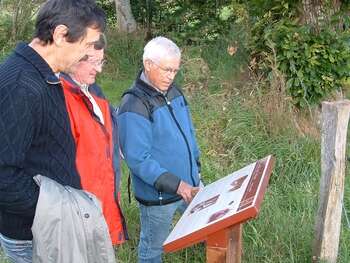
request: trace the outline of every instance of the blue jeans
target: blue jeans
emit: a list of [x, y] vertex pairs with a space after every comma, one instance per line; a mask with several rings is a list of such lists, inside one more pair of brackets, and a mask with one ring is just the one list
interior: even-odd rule
[[187, 204], [182, 200], [169, 204], [160, 206], [146, 206], [139, 203], [140, 211], [140, 219], [141, 225], [140, 238], [138, 250], [138, 263], [161, 263], [163, 250], [162, 245], [165, 240], [169, 234], [174, 215], [176, 211], [183, 213], [187, 206]]
[[30, 240], [17, 240], [6, 237], [1, 234], [0, 235], [0, 240], [1, 246], [7, 257], [9, 258], [10, 262], [17, 263], [31, 263], [32, 261], [32, 241]]

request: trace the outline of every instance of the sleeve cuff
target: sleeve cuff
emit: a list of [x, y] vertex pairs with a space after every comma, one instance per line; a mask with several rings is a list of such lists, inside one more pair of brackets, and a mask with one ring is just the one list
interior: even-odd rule
[[177, 190], [181, 180], [176, 176], [170, 173], [166, 172], [162, 174], [158, 177], [158, 178], [154, 184], [154, 186], [159, 192], [163, 192], [171, 194], [176, 194]]

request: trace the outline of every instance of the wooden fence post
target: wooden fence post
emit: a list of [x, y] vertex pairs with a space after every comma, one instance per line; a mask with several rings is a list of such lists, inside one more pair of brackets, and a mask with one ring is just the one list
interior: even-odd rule
[[346, 141], [350, 108], [350, 100], [344, 100], [335, 102], [322, 102], [322, 128], [321, 149], [321, 172], [320, 193], [319, 206], [316, 221], [315, 236], [313, 248], [313, 254], [312, 261], [317, 262], [321, 261], [329, 263], [336, 263], [337, 258], [341, 224], [342, 204], [343, 200], [345, 172]]

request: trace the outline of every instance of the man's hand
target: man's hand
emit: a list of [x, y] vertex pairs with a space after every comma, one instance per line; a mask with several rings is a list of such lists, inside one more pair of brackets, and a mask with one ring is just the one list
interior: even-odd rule
[[183, 196], [182, 197], [186, 203], [190, 203], [199, 190], [201, 188], [197, 187], [193, 187], [185, 182], [181, 180], [177, 190], [177, 194], [181, 196]]

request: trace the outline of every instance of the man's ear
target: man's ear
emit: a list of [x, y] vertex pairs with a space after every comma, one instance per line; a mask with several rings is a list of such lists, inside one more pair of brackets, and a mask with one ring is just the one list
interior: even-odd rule
[[64, 44], [66, 42], [66, 38], [68, 31], [68, 27], [64, 25], [59, 25], [54, 29], [53, 36], [53, 42], [56, 46], [60, 46]]
[[144, 69], [147, 73], [148, 72], [151, 70], [152, 62], [152, 61], [148, 59], [146, 60], [145, 60], [143, 64], [144, 65]]

